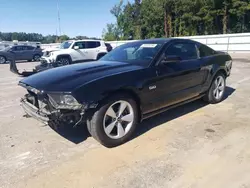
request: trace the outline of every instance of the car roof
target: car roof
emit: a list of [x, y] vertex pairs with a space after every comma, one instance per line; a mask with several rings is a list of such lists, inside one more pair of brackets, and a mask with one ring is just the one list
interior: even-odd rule
[[33, 47], [35, 47], [31, 45], [21, 44], [19, 45], [18, 43], [17, 45], [13, 45], [10, 47], [21, 46]]
[[85, 39], [81, 40], [68, 40], [68, 42], [81, 42], [90, 41], [101, 42], [103, 40], [91, 39]]
[[151, 39], [137, 40], [140, 41], [154, 42], [158, 42], [167, 43], [171, 41], [185, 41], [189, 42], [187, 41], [192, 42], [196, 42], [194, 41], [189, 39], [175, 38], [153, 38], [155, 39]]
[[127, 44], [131, 44], [135, 43], [133, 44], [140, 43], [151, 43], [164, 44], [175, 41], [176, 42], [190, 42], [188, 43], [192, 42], [190, 43], [200, 44], [199, 42], [188, 39], [176, 38], [153, 38], [155, 39], [150, 39], [138, 40], [132, 41], [128, 43], [124, 43]]

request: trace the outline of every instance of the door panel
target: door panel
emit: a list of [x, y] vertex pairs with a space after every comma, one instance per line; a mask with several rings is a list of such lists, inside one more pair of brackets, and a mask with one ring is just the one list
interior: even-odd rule
[[[85, 44], [85, 42], [76, 42], [73, 47], [74, 48], [70, 50], [72, 51], [70, 52], [72, 60], [74, 61], [78, 61], [85, 60], [87, 59], [85, 51], [86, 51]], [[74, 47], [77, 46], [80, 48], [76, 50], [75, 51]]]
[[198, 59], [198, 54], [194, 43], [174, 43], [167, 48], [163, 55], [164, 58], [170, 56], [176, 56], [180, 57], [181, 61], [165, 63], [160, 63], [156, 68], [157, 77], [149, 82], [148, 88], [152, 90], [154, 96], [156, 96], [152, 102], [151, 108], [147, 109], [146, 113], [168, 106], [184, 101], [199, 95], [201, 92], [202, 86], [204, 82], [204, 70], [200, 59]]
[[22, 56], [23, 60], [32, 60], [33, 58], [32, 54], [32, 50], [29, 49], [28, 46], [23, 46], [22, 54], [23, 58]]
[[165, 106], [171, 105], [191, 98], [196, 96], [200, 94], [201, 88], [204, 81], [204, 72], [201, 66], [200, 65], [200, 60], [190, 60], [186, 61], [182, 61], [178, 63], [167, 63], [169, 64], [159, 66], [158, 73], [159, 78], [161, 78], [156, 84], [158, 88], [160, 88], [158, 92], [162, 93], [161, 101], [164, 101], [162, 105]]
[[13, 49], [13, 51], [15, 55], [15, 59], [18, 60], [23, 60], [23, 50], [22, 46], [14, 46]]
[[86, 44], [86, 52], [85, 50], [86, 55], [88, 58], [88, 59], [92, 60], [96, 60], [97, 56], [98, 52], [99, 54], [99, 49], [98, 47], [100, 46], [100, 42], [94, 41], [87, 41]]

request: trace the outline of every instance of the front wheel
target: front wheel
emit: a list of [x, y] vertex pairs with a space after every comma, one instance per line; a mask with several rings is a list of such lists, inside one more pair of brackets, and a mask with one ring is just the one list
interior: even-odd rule
[[212, 104], [214, 104], [218, 103], [222, 101], [225, 93], [226, 85], [226, 79], [223, 73], [218, 73], [215, 77], [212, 83], [210, 88], [206, 94], [206, 97], [205, 95], [204, 100]]
[[88, 130], [93, 137], [103, 145], [107, 147], [114, 147], [120, 145], [124, 143], [130, 139], [135, 129], [138, 122], [138, 110], [136, 102], [129, 96], [118, 95], [113, 97], [113, 99], [104, 101], [103, 105], [95, 112], [91, 119], [87, 121]]
[[61, 57], [58, 59], [59, 65], [60, 66], [69, 65], [71, 62], [69, 58], [67, 57]]
[[6, 58], [4, 56], [0, 56], [0, 64], [5, 64], [6, 62]]

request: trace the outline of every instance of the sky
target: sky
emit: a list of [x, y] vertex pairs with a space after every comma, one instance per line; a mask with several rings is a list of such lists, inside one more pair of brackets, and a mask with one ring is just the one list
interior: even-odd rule
[[40, 33], [44, 35], [53, 34], [59, 34], [57, 7], [57, 1], [59, 6], [61, 22], [61, 28], [62, 34], [66, 34], [71, 37], [75, 36], [80, 35], [91, 37], [101, 37], [103, 29], [107, 23], [115, 22], [115, 17], [110, 13], [110, 9], [119, 2], [119, 0], [0, 0], [0, 32], [31, 32]]

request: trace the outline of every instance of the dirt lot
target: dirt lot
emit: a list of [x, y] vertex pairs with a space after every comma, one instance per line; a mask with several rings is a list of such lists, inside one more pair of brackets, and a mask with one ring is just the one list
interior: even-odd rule
[[[19, 105], [19, 99], [26, 92], [16, 84], [20, 78], [9, 72], [8, 65], [0, 65], [0, 183], [0, 187], [28, 187], [32, 188], [49, 187], [57, 188], [68, 187], [79, 187], [83, 188], [94, 187], [108, 188], [129, 187], [143, 187], [206, 188], [243, 188], [250, 187], [250, 104], [250, 61], [246, 60], [244, 55], [239, 55], [234, 62], [232, 74], [228, 80], [227, 97], [222, 103], [215, 105], [207, 105], [200, 100], [164, 113], [143, 122], [138, 128], [135, 137], [128, 143], [113, 149], [104, 148], [88, 135], [85, 128], [79, 128], [74, 130], [66, 129], [60, 132], [56, 132], [33, 119], [23, 117], [23, 112]], [[27, 62], [17, 66], [31, 66]]]

